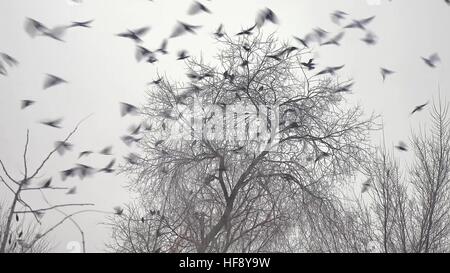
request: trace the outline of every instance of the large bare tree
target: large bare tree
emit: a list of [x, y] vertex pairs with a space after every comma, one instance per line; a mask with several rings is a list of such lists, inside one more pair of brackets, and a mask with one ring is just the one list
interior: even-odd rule
[[[360, 107], [348, 105], [345, 98], [350, 82], [339, 82], [331, 69], [317, 74], [308, 61], [309, 52], [278, 42], [274, 36], [258, 34], [235, 38], [225, 35], [218, 39], [219, 51], [217, 58], [209, 63], [192, 58], [186, 62], [189, 82], [172, 82], [163, 77], [148, 91], [148, 100], [141, 111], [152, 125], [152, 130], [146, 133], [139, 145], [140, 155], [133, 155], [123, 171], [130, 176], [129, 188], [140, 196], [120, 216], [112, 217], [113, 239], [109, 246], [114, 252], [293, 252], [302, 250], [303, 242], [293, 242], [294, 235], [300, 233], [305, 220], [316, 221], [303, 217], [312, 209], [320, 210], [329, 208], [347, 177], [353, 175], [369, 153], [368, 134], [374, 125], [372, 117], [364, 117]], [[183, 139], [177, 133], [180, 127], [190, 133]], [[228, 111], [237, 105], [243, 105], [244, 111], [238, 112]], [[196, 104], [198, 111], [191, 110]]]

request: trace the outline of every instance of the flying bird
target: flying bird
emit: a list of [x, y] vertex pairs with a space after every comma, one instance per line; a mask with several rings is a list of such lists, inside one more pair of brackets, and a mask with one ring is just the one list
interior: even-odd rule
[[335, 75], [336, 71], [337, 71], [343, 68], [346, 65], [340, 65], [342, 66], [331, 67], [327, 67], [316, 74], [317, 75], [315, 76], [320, 75], [326, 74]]
[[367, 25], [376, 17], [374, 16], [359, 20], [352, 20], [354, 21], [343, 28], [358, 28], [364, 30], [365, 30]]
[[345, 32], [341, 32], [339, 33], [335, 36], [333, 37], [329, 40], [321, 44], [322, 46], [327, 45], [333, 45], [340, 46], [340, 42], [344, 36], [345, 34]]
[[267, 8], [264, 8], [266, 9], [260, 11], [257, 16], [256, 20], [256, 24], [258, 27], [262, 27], [265, 23], [267, 21], [269, 21], [274, 24], [278, 24], [279, 20], [277, 16], [271, 9]]
[[129, 114], [134, 115], [138, 114], [138, 108], [136, 106], [126, 103], [122, 102], [120, 103], [121, 109], [121, 115], [122, 117], [127, 115]]
[[438, 54], [436, 53], [435, 53], [430, 56], [431, 57], [425, 58], [426, 57], [421, 57], [422, 59], [429, 67], [434, 68], [435, 68], [437, 63], [440, 62], [440, 58]]
[[339, 10], [335, 10], [331, 15], [331, 19], [335, 24], [340, 25], [342, 20], [344, 20], [348, 14], [345, 12]]
[[377, 42], [377, 36], [373, 33], [369, 31], [367, 32], [366, 33], [365, 37], [364, 37], [360, 40], [364, 42], [368, 45], [375, 45]]
[[108, 146], [99, 151], [99, 154], [111, 156], [109, 155], [112, 155], [112, 148], [114, 147], [110, 146]]
[[182, 50], [176, 55], [178, 55], [177, 60], [182, 60], [186, 59], [190, 57], [187, 52], [186, 50]]
[[240, 32], [236, 34], [237, 36], [244, 35], [251, 35], [253, 30], [257, 25], [258, 24], [253, 25], [252, 27], [245, 29]]
[[316, 65], [313, 61], [315, 60], [311, 58], [308, 62], [302, 62], [301, 65], [305, 67], [309, 70], [314, 70], [316, 66]]
[[119, 206], [117, 206], [113, 208], [114, 210], [114, 214], [119, 215], [119, 216], [123, 214], [124, 209]]
[[46, 125], [50, 127], [57, 128], [59, 129], [62, 128], [60, 125], [62, 121], [62, 119], [54, 119], [56, 120], [52, 120], [42, 121], [40, 122], [41, 124]]
[[72, 150], [73, 146], [74, 145], [65, 141], [56, 141], [55, 144], [55, 148], [59, 155], [64, 155], [66, 151], [68, 151]]
[[170, 37], [170, 38], [174, 38], [182, 35], [188, 32], [194, 34], [196, 34], [195, 30], [201, 28], [201, 26], [190, 25], [182, 22], [180, 21], [178, 21], [176, 26], [173, 31]]
[[67, 83], [68, 83], [67, 81], [57, 76], [51, 74], [47, 74], [45, 79], [44, 81], [43, 88], [44, 90], [55, 86], [60, 84]]
[[412, 110], [411, 115], [416, 114], [414, 113], [419, 112], [423, 110], [428, 104], [428, 102], [426, 103], [415, 107], [413, 111]]
[[395, 146], [395, 148], [403, 152], [409, 151], [408, 150], [406, 143], [405, 143], [402, 141], [400, 141], [398, 145]]
[[78, 27], [87, 28], [91, 28], [91, 25], [90, 24], [95, 20], [87, 20], [89, 21], [85, 21], [77, 22], [78, 21], [72, 22], [72, 23], [69, 27], [69, 28]]
[[34, 104], [36, 102], [32, 100], [22, 100], [21, 103], [21, 109], [24, 109]]
[[380, 68], [380, 72], [382, 76], [383, 82], [385, 81], [388, 76], [394, 74], [395, 72], [391, 70], [384, 68]]
[[19, 63], [16, 59], [9, 55], [5, 53], [0, 52], [0, 56], [3, 61], [8, 65], [11, 67], [13, 66], [17, 66]]
[[138, 62], [139, 62], [145, 58], [151, 55], [153, 52], [146, 48], [139, 45], [137, 45], [136, 48], [135, 57]]
[[149, 27], [145, 26], [147, 27], [137, 28], [139, 29], [130, 30], [128, 29], [127, 31], [117, 34], [118, 37], [121, 37], [130, 39], [137, 43], [141, 43], [142, 41], [141, 36], [145, 35], [150, 29], [150, 27]]
[[213, 34], [218, 38], [220, 38], [224, 36], [225, 34], [223, 30], [223, 24], [220, 24], [215, 33]]
[[168, 54], [167, 50], [167, 46], [168, 42], [167, 39], [164, 39], [159, 49], [156, 50], [156, 52], [160, 52], [165, 55], [166, 54]]
[[367, 192], [372, 185], [372, 179], [370, 179], [366, 180], [366, 181], [362, 183], [361, 193], [363, 193]]
[[206, 6], [201, 3], [197, 1], [194, 1], [192, 5], [190, 7], [188, 11], [189, 16], [190, 15], [194, 15], [200, 13], [200, 12], [211, 13], [211, 12]]
[[115, 165], [116, 160], [114, 159], [112, 159], [105, 167], [99, 170], [99, 172], [111, 173], [115, 171], [115, 170], [111, 168]]
[[91, 155], [93, 152], [94, 151], [86, 150], [88, 151], [84, 151], [80, 153], [78, 157], [79, 159], [83, 157]]

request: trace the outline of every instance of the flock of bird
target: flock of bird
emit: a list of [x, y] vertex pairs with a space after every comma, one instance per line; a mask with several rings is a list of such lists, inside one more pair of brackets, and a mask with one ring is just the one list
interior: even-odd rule
[[[294, 40], [299, 46], [291, 46], [282, 51], [269, 57], [277, 60], [284, 54], [288, 54], [302, 47], [307, 48], [314, 46], [340, 46], [348, 30], [362, 31], [364, 35], [360, 40], [370, 46], [377, 44], [377, 35], [369, 30], [370, 23], [375, 20], [375, 16], [359, 19], [350, 19], [349, 14], [343, 11], [337, 10], [330, 15], [332, 22], [342, 28], [338, 33], [333, 34], [319, 27], [313, 29], [303, 37], [293, 36]], [[170, 39], [189, 34], [196, 34], [202, 26], [189, 24], [181, 21], [177, 21], [171, 34], [161, 42], [159, 49], [151, 50], [142, 45], [144, 37], [150, 30], [150, 26], [145, 26], [135, 29], [129, 29], [114, 35], [119, 38], [128, 39], [134, 43], [135, 49], [134, 57], [138, 62], [145, 61], [152, 64], [158, 62], [159, 55], [165, 55], [169, 54], [167, 47]], [[76, 28], [83, 29], [91, 29], [94, 20], [72, 22], [68, 24], [49, 27], [43, 23], [31, 18], [25, 18], [25, 31], [32, 38], [40, 37], [52, 39], [59, 42], [64, 42], [64, 36], [66, 32]], [[114, 158], [105, 166], [97, 169], [83, 164], [77, 164], [72, 168], [60, 172], [62, 180], [76, 176], [82, 179], [99, 172], [113, 173], [116, 160]], [[249, 27], [243, 29], [234, 35], [239, 36], [251, 35], [266, 23], [279, 24], [279, 19], [275, 12], [268, 7], [257, 13], [255, 22]], [[131, 127], [128, 133], [120, 138], [124, 143], [129, 146], [140, 141], [142, 137], [140, 133], [151, 130], [153, 126], [143, 123]], [[8, 70], [20, 64], [12, 55], [0, 52], [0, 75], [7, 76]], [[56, 75], [46, 74], [43, 80], [42, 90], [49, 89], [59, 85], [68, 84], [68, 81]], [[202, 13], [209, 14], [213, 13], [207, 5], [194, 0], [187, 12], [190, 16]], [[120, 112], [122, 117], [129, 115], [136, 115], [140, 112], [138, 107], [128, 103], [120, 102]], [[430, 68], [435, 68], [441, 60], [437, 52], [421, 58], [426, 66]], [[63, 155], [74, 148], [73, 144], [63, 141], [58, 141], [54, 143], [59, 154]], [[334, 75], [345, 66], [343, 65], [325, 67], [314, 75]], [[39, 121], [43, 125], [60, 129], [62, 125], [63, 119], [50, 119]], [[309, 71], [315, 71], [318, 65], [312, 58], [300, 64]], [[396, 72], [389, 68], [381, 67], [380, 72], [383, 81]], [[225, 35], [224, 25], [220, 24], [212, 34], [219, 39]], [[21, 101], [20, 108], [24, 110], [33, 106], [37, 101], [26, 99]], [[182, 50], [176, 53], [176, 60], [184, 60], [190, 57], [187, 50]], [[101, 156], [112, 156], [112, 145], [97, 152]], [[187, 76], [192, 80], [200, 80], [211, 75], [200, 75], [188, 72]], [[125, 159], [132, 164], [136, 164], [138, 156], [131, 152]], [[79, 159], [94, 155], [94, 151], [86, 150], [79, 153]], [[399, 151], [408, 152], [407, 145], [401, 141], [395, 146]], [[410, 114], [414, 114], [424, 109], [429, 103], [425, 103], [414, 108]], [[352, 83], [340, 88], [337, 92], [347, 92], [351, 90]], [[223, 77], [233, 82], [234, 76], [225, 70]], [[51, 187], [52, 180], [48, 179], [42, 183], [42, 188]], [[157, 85], [161, 83], [162, 77], [148, 83]], [[66, 193], [68, 194], [76, 194], [75, 186]], [[121, 214], [122, 210], [117, 208], [116, 213]], [[75, 3], [80, 3], [80, 0], [71, 0]], [[249, 50], [246, 45], [242, 45], [245, 50]], [[450, 4], [450, 0], [445, 0], [446, 4]]]

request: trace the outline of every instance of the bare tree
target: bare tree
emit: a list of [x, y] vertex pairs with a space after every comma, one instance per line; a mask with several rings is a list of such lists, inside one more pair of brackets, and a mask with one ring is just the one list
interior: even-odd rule
[[[36, 185], [35, 181], [38, 177], [48, 162], [63, 144], [68, 142], [78, 129], [80, 122], [67, 136], [63, 141], [48, 153], [37, 167], [32, 172], [30, 169], [27, 156], [29, 146], [30, 136], [29, 129], [27, 131], [23, 154], [23, 176], [18, 178], [14, 177], [8, 170], [4, 162], [0, 158], [0, 165], [4, 174], [0, 176], [0, 181], [8, 190], [12, 195], [11, 200], [7, 200], [3, 207], [0, 222], [0, 253], [15, 251], [25, 252], [46, 251], [49, 244], [45, 242], [45, 236], [68, 220], [72, 221], [79, 228], [72, 216], [82, 212], [82, 211], [69, 214], [64, 213], [60, 208], [91, 206], [94, 204], [84, 203], [78, 204], [70, 203], [53, 205], [49, 203], [45, 196], [44, 192], [49, 190], [64, 191], [68, 191], [68, 188], [60, 187], [55, 187], [51, 185]], [[37, 232], [36, 223], [40, 225], [42, 217], [45, 213], [56, 210], [63, 214], [64, 218], [56, 224], [43, 231]], [[43, 199], [48, 205], [48, 207], [40, 208], [35, 208], [21, 196], [25, 192], [33, 192], [40, 193]], [[25, 222], [24, 217], [30, 214], [35, 222]], [[80, 229], [83, 240], [83, 248], [84, 246], [84, 236], [82, 230]], [[28, 230], [23, 230], [24, 225], [28, 227]]]
[[[220, 50], [214, 64], [207, 64], [202, 60], [191, 59], [187, 61], [187, 75], [192, 80], [187, 83], [171, 83], [163, 76], [148, 93], [149, 99], [142, 111], [152, 124], [152, 130], [146, 134], [140, 144], [141, 156], [135, 155], [123, 171], [130, 176], [130, 190], [139, 193], [139, 202], [127, 208], [121, 216], [112, 218], [113, 242], [109, 245], [113, 251], [136, 252], [255, 252], [298, 251], [292, 243], [289, 234], [297, 233], [302, 223], [299, 218], [313, 202], [319, 206], [331, 202], [335, 197], [335, 189], [366, 159], [368, 147], [368, 134], [373, 125], [373, 117], [364, 119], [360, 107], [350, 107], [344, 100], [349, 82], [340, 83], [333, 76], [313, 74], [305, 69], [305, 57], [309, 52], [280, 43], [271, 35], [266, 37], [259, 35], [231, 38], [226, 35], [218, 39]], [[181, 124], [191, 133], [191, 139], [174, 139], [174, 124]], [[226, 115], [227, 108], [242, 104], [247, 107], [244, 112]], [[216, 137], [235, 131], [237, 127], [243, 128], [243, 135], [234, 138]], [[200, 104], [200, 110], [194, 115], [186, 116], [186, 107]], [[196, 119], [202, 130], [194, 128]], [[267, 128], [268, 133], [262, 137]]]
[[[430, 127], [413, 134], [412, 140], [413, 164], [402, 168], [394, 155], [388, 152], [384, 145], [376, 150], [361, 170], [368, 179], [366, 186], [369, 185], [367, 192], [359, 196], [347, 196], [352, 202], [344, 202], [340, 199], [334, 201], [333, 206], [340, 208], [336, 212], [326, 214], [333, 215], [331, 222], [318, 219], [314, 227], [308, 229], [306, 234], [310, 244], [318, 251], [370, 252], [368, 251], [402, 253], [411, 252], [417, 253], [424, 252], [449, 252], [450, 226], [449, 212], [450, 208], [449, 168], [450, 164], [450, 120], [448, 114], [448, 105], [444, 105], [440, 98], [438, 102], [433, 104]], [[350, 215], [352, 225], [348, 225], [343, 221], [345, 214]], [[348, 237], [354, 243], [346, 244]], [[354, 247], [369, 245], [370, 242], [371, 247]], [[346, 203], [341, 207], [336, 205]], [[312, 217], [318, 217], [316, 212]], [[351, 238], [345, 234], [352, 234]]]

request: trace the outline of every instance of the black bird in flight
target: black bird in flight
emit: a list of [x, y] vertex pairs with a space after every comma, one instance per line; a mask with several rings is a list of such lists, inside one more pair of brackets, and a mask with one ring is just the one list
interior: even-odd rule
[[194, 15], [200, 13], [200, 12], [211, 13], [211, 12], [206, 6], [201, 3], [197, 1], [194, 1], [190, 7], [188, 11], [189, 16], [190, 15]]
[[394, 74], [395, 72], [391, 70], [384, 68], [380, 68], [380, 72], [382, 76], [383, 82], [384, 82], [387, 77], [388, 76]]
[[122, 117], [129, 114], [134, 115], [138, 114], [138, 108], [136, 106], [126, 103], [122, 102], [120, 103], [121, 109], [121, 115]]
[[409, 151], [408, 150], [407, 145], [402, 141], [400, 141], [398, 145], [395, 146], [395, 148], [403, 152]]
[[61, 124], [62, 120], [63, 119], [54, 119], [56, 120], [52, 120], [42, 121], [40, 122], [41, 124], [46, 125], [50, 127], [61, 129], [62, 128], [60, 124]]
[[44, 90], [60, 84], [67, 83], [68, 83], [67, 81], [57, 76], [51, 74], [47, 74], [45, 79], [44, 81], [43, 88]]
[[111, 168], [115, 165], [116, 160], [114, 159], [112, 159], [105, 167], [99, 170], [99, 172], [111, 173], [115, 171], [115, 170]]
[[7, 71], [5, 66], [3, 65], [2, 60], [10, 67], [15, 66], [17, 66], [19, 63], [16, 59], [9, 55], [5, 53], [1, 53], [0, 51], [0, 75], [4, 75], [5, 76], [7, 75]]
[[309, 69], [307, 70], [314, 70], [316, 66], [316, 65], [313, 61], [315, 60], [311, 58], [308, 62], [302, 62], [301, 65], [307, 68]]
[[245, 29], [240, 32], [236, 34], [237, 36], [244, 35], [251, 35], [252, 33], [252, 32], [257, 25], [256, 23], [255, 25], [254, 25], [251, 27], [247, 29]]
[[34, 104], [36, 102], [32, 100], [22, 100], [21, 103], [21, 109], [24, 109]]
[[128, 146], [130, 146], [134, 143], [138, 143], [142, 138], [138, 138], [130, 135], [124, 135], [126, 136], [122, 136], [121, 139], [124, 143], [125, 144]]
[[87, 20], [89, 21], [73, 22], [72, 23], [69, 27], [69, 28], [78, 27], [87, 28], [91, 28], [91, 23], [95, 20]]
[[66, 192], [67, 195], [71, 195], [76, 194], [77, 190], [76, 186], [73, 187]]
[[150, 29], [150, 27], [146, 27], [148, 26], [132, 30], [128, 30], [124, 32], [117, 34], [117, 36], [130, 39], [136, 42], [137, 43], [141, 43], [142, 41], [141, 36], [145, 35]]
[[376, 17], [374, 16], [359, 20], [352, 20], [354, 21], [343, 28], [358, 28], [364, 30], [365, 30], [367, 25]]
[[340, 46], [340, 41], [341, 41], [345, 34], [345, 32], [342, 32], [338, 33], [338, 34], [327, 41], [321, 44], [322, 46], [327, 45], [333, 45]]
[[167, 39], [164, 39], [162, 43], [160, 48], [156, 50], [156, 52], [160, 52], [165, 55], [166, 54], [168, 54], [167, 50], [167, 46], [168, 42]]
[[339, 10], [335, 10], [331, 15], [331, 19], [335, 24], [339, 25], [341, 24], [341, 20], [344, 20], [348, 14], [345, 12]]
[[346, 65], [342, 65], [340, 66], [332, 67], [328, 67], [317, 73], [316, 76], [319, 75], [327, 74], [334, 75], [335, 75], [335, 72], [343, 68]]
[[180, 50], [182, 51], [178, 52], [178, 55], [177, 60], [182, 60], [186, 59], [190, 57], [187, 52], [186, 50]]
[[196, 34], [195, 30], [201, 28], [201, 26], [190, 25], [182, 22], [180, 21], [178, 21], [176, 26], [173, 31], [170, 37], [170, 38], [174, 38], [182, 35], [188, 32], [194, 34]]
[[124, 209], [119, 206], [117, 206], [113, 208], [114, 210], [114, 214], [121, 216], [123, 213]]
[[364, 37], [360, 40], [364, 42], [368, 45], [375, 45], [377, 42], [377, 36], [373, 33], [369, 31], [367, 32], [366, 33], [365, 37]]
[[218, 38], [220, 38], [224, 36], [223, 25], [224, 24], [220, 24], [215, 33], [213, 34]]
[[428, 102], [426, 103], [415, 107], [413, 111], [412, 110], [411, 115], [416, 114], [414, 113], [419, 112], [423, 110], [428, 104]]
[[29, 18], [27, 18], [25, 24], [25, 31], [33, 38], [39, 35], [49, 37], [59, 41], [64, 41], [62, 38], [68, 28], [67, 26], [57, 26], [51, 29], [50, 29], [43, 24], [36, 20]]
[[111, 156], [109, 155], [112, 155], [112, 148], [114, 147], [110, 146], [108, 146], [99, 151], [99, 154]]
[[82, 152], [81, 152], [78, 157], [79, 159], [83, 157], [91, 155], [93, 152], [94, 151], [87, 150]]
[[59, 155], [64, 155], [66, 151], [68, 151], [72, 150], [73, 146], [73, 144], [63, 141], [56, 141], [55, 144], [55, 148]]
[[139, 45], [137, 45], [135, 55], [136, 60], [139, 62], [143, 59], [151, 55], [152, 55], [153, 52], [146, 48]]
[[50, 178], [48, 179], [41, 184], [43, 185], [39, 188], [44, 188], [42, 189], [48, 188], [50, 187], [52, 180], [52, 178]]
[[298, 36], [293, 36], [295, 40], [305, 47], [305, 48], [309, 48], [309, 44], [312, 40], [313, 42], [313, 35], [311, 34], [307, 34], [304, 38], [296, 37]]
[[258, 27], [262, 27], [265, 23], [266, 21], [270, 21], [271, 23], [278, 24], [279, 20], [275, 13], [270, 9], [269, 8], [265, 8], [265, 9], [259, 12], [256, 19], [256, 24]]
[[435, 68], [437, 63], [440, 62], [440, 58], [438, 54], [436, 52], [429, 57], [428, 58], [422, 57], [422, 59], [429, 67], [434, 68]]

